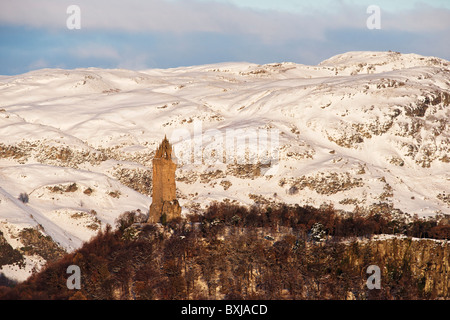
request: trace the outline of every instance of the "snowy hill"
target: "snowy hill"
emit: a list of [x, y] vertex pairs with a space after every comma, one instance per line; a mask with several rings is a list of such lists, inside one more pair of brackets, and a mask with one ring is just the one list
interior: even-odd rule
[[[177, 185], [179, 200], [185, 212], [215, 200], [231, 199], [245, 204], [279, 202], [318, 206], [327, 203], [345, 211], [381, 203], [394, 210], [423, 217], [450, 213], [450, 130], [450, 62], [438, 58], [392, 52], [350, 52], [330, 58], [315, 66], [286, 63], [259, 65], [248, 63], [226, 63], [169, 69], [129, 70], [78, 69], [74, 70], [46, 69], [15, 76], [1, 76], [0, 84], [0, 231], [13, 248], [23, 247], [19, 234], [25, 228], [36, 228], [68, 251], [77, 248], [123, 212], [138, 209], [146, 213], [151, 202], [151, 161], [155, 148], [165, 135], [172, 141], [178, 158]], [[29, 274], [15, 266], [2, 266], [5, 275], [22, 279]], [[28, 202], [17, 200], [22, 192], [28, 195]], [[36, 257], [29, 257], [30, 261], [41, 261]]]

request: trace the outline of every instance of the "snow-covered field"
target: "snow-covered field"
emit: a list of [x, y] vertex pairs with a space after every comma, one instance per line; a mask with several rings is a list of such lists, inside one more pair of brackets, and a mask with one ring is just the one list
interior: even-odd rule
[[[139, 209], [145, 214], [151, 202], [151, 160], [155, 149], [165, 134], [173, 144], [178, 158], [177, 185], [179, 199], [185, 214], [198, 203], [205, 206], [212, 200], [231, 199], [247, 204], [273, 201], [318, 206], [326, 202], [344, 210], [384, 203], [411, 215], [432, 216], [441, 213], [450, 215], [450, 130], [450, 62], [438, 58], [391, 52], [349, 52], [329, 59], [315, 66], [286, 63], [259, 65], [248, 63], [226, 63], [170, 69], [130, 70], [79, 69], [73, 70], [43, 69], [16, 76], [1, 76], [0, 81], [0, 230], [14, 249], [23, 246], [17, 236], [22, 228], [37, 227], [68, 251], [77, 248], [107, 224], [112, 224], [122, 212]], [[3, 266], [19, 280], [26, 276], [10, 266]], [[29, 194], [28, 203], [18, 200], [20, 193]]]

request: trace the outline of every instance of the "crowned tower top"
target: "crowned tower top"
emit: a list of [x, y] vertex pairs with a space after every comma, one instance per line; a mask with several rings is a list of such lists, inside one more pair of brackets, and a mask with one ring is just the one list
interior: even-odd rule
[[172, 159], [172, 153], [173, 149], [171, 145], [166, 136], [165, 136], [163, 140], [156, 151], [154, 159], [155, 158], [164, 158], [170, 160]]

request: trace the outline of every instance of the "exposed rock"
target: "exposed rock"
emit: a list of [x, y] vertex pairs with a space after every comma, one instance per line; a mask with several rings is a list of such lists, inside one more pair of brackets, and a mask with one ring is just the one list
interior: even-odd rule
[[362, 178], [357, 178], [353, 177], [347, 172], [343, 173], [329, 172], [320, 172], [313, 176], [304, 176], [296, 178], [283, 178], [279, 181], [279, 185], [283, 186], [287, 183], [291, 188], [294, 186], [300, 190], [302, 190], [307, 187], [310, 189], [315, 191], [320, 194], [329, 195], [354, 188], [363, 186]]
[[34, 228], [24, 228], [19, 234], [19, 240], [25, 245], [21, 249], [21, 251], [28, 255], [36, 254], [42, 257], [47, 261], [53, 261], [61, 257], [65, 254], [65, 250], [55, 243], [50, 236], [45, 236], [38, 230]]
[[4, 237], [2, 232], [0, 230], [0, 268], [4, 265], [14, 264], [16, 263], [20, 266], [24, 266], [24, 258], [20, 251], [16, 249], [13, 249], [9, 243], [8, 243]]
[[152, 174], [151, 170], [145, 169], [136, 169], [119, 167], [114, 171], [112, 175], [117, 179], [124, 185], [133, 189], [141, 193], [146, 195], [150, 195], [152, 191]]
[[225, 191], [226, 190], [233, 184], [230, 181], [226, 180], [222, 180], [220, 183], [221, 187], [222, 185]]

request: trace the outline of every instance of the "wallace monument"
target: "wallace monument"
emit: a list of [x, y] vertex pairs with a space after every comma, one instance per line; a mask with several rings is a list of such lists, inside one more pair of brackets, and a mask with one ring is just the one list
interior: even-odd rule
[[156, 151], [154, 158], [152, 162], [153, 166], [153, 181], [152, 202], [149, 213], [148, 223], [155, 223], [160, 222], [164, 223], [181, 216], [181, 208], [176, 197], [175, 173], [176, 167], [176, 163], [173, 162], [172, 157], [173, 149], [166, 136]]

